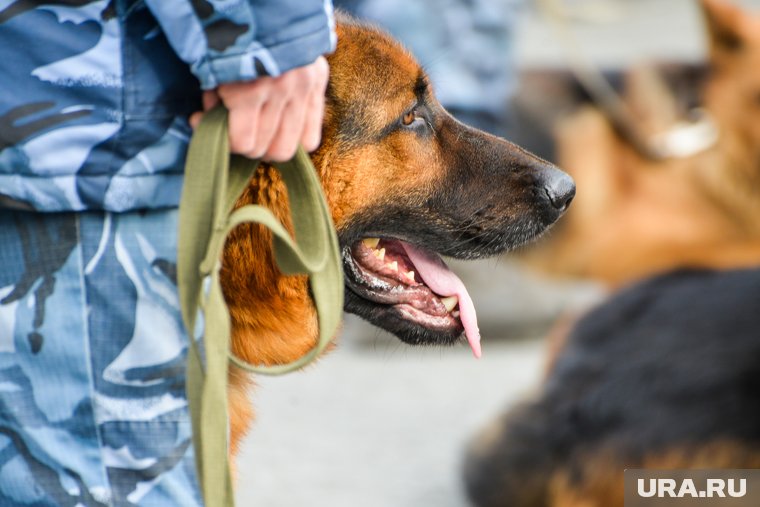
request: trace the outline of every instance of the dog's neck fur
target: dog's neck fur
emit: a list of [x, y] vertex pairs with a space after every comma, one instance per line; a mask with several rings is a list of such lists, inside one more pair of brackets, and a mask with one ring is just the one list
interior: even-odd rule
[[[305, 354], [316, 342], [318, 330], [316, 313], [309, 295], [308, 282], [305, 276], [284, 276], [276, 265], [272, 249], [271, 233], [261, 225], [245, 224], [238, 227], [229, 237], [226, 245], [222, 273], [225, 296], [229, 304], [233, 328], [232, 345], [233, 352], [242, 359], [255, 364], [274, 365], [288, 363]], [[292, 233], [287, 192], [277, 170], [266, 164], [261, 164], [236, 206], [255, 204], [267, 207], [284, 226]]]
[[[271, 233], [261, 225], [244, 224], [235, 229], [227, 239], [221, 274], [222, 282], [232, 321], [231, 349], [236, 356], [252, 364], [261, 365], [277, 365], [292, 362], [306, 353], [315, 345], [318, 333], [318, 324], [315, 310], [309, 296], [308, 282], [305, 276], [284, 276], [277, 267], [273, 254]], [[262, 164], [237, 203], [238, 207], [248, 204], [257, 204], [267, 207], [284, 226], [292, 233], [287, 192], [277, 170], [266, 164]], [[254, 417], [249, 397], [252, 378], [246, 373], [232, 366], [230, 373], [229, 402], [231, 430], [231, 455], [236, 455]]]

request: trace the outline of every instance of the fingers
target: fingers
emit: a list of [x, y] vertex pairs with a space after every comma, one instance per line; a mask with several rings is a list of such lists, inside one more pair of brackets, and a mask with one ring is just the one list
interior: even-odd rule
[[282, 98], [275, 96], [264, 105], [261, 111], [258, 128], [256, 136], [256, 148], [251, 152], [245, 154], [252, 158], [263, 158], [269, 160], [266, 156], [276, 140], [276, 135], [281, 129], [284, 122], [292, 126], [292, 105], [289, 97], [284, 100]]
[[246, 107], [228, 107], [229, 111], [229, 139], [231, 152], [255, 158], [260, 149], [257, 143], [260, 134], [258, 134], [261, 112], [264, 102], [255, 102], [251, 101]]
[[327, 80], [320, 90], [313, 91], [309, 96], [307, 106], [308, 109], [305, 116], [304, 127], [301, 137], [301, 142], [307, 152], [311, 152], [315, 150], [319, 147], [321, 141], [322, 127], [325, 103], [324, 97]]
[[266, 152], [262, 157], [266, 160], [280, 162], [290, 160], [294, 155], [301, 141], [307, 114], [306, 99], [303, 98], [289, 102], [282, 114], [279, 126]]
[[190, 126], [194, 129], [196, 129], [200, 123], [203, 116], [203, 112], [197, 112], [192, 114], [189, 118], [189, 122]]
[[[209, 110], [221, 101], [229, 111], [229, 135], [231, 152], [251, 157], [273, 161], [284, 161], [293, 158], [299, 142], [310, 152], [319, 147], [324, 111], [324, 96], [329, 74], [329, 67], [323, 56], [309, 65], [293, 69], [276, 78], [265, 77], [249, 82], [242, 82], [220, 85], [215, 92], [204, 93], [203, 100], [204, 110]], [[194, 128], [203, 116], [201, 112], [191, 115], [190, 122]]]

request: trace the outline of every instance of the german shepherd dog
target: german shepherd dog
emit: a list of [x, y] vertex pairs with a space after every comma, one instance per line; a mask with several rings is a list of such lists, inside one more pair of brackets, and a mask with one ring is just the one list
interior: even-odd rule
[[[427, 77], [413, 57], [387, 34], [341, 15], [338, 19], [338, 47], [329, 60], [331, 74], [327, 92], [322, 146], [312, 155], [337, 229], [342, 251], [346, 283], [345, 309], [392, 333], [411, 345], [455, 345], [464, 332], [475, 355], [480, 355], [479, 334], [473, 304], [462, 282], [446, 267], [439, 254], [470, 260], [499, 254], [535, 238], [560, 217], [576, 192], [572, 179], [548, 163], [510, 143], [457, 122], [437, 103]], [[228, 238], [223, 259], [222, 282], [233, 325], [232, 347], [236, 356], [253, 363], [273, 365], [294, 361], [314, 346], [317, 338], [317, 319], [305, 277], [282, 276], [273, 259], [270, 234], [258, 225], [243, 225]], [[266, 205], [289, 228], [287, 194], [276, 169], [262, 164], [238, 203]], [[230, 378], [231, 445], [234, 454], [252, 418], [246, 376], [235, 370]]]
[[[548, 239], [526, 256], [530, 264], [549, 273], [595, 279], [614, 287], [683, 266], [724, 269], [752, 266], [760, 256], [760, 140], [760, 16], [745, 12], [723, 0], [701, 0], [707, 24], [710, 46], [708, 71], [700, 93], [701, 105], [717, 125], [719, 138], [713, 147], [690, 157], [655, 161], [644, 158], [616, 134], [599, 110], [587, 107], [561, 122], [556, 133], [558, 163], [586, 190], [574, 201], [572, 209]], [[655, 133], [673, 125], [679, 116], [676, 98], [652, 84], [637, 71], [629, 82], [625, 100], [640, 121], [643, 130]]]

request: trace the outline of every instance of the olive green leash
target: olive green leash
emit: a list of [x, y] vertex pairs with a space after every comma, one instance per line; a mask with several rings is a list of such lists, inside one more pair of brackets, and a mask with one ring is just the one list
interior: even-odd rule
[[[228, 419], [227, 394], [229, 361], [248, 371], [261, 374], [278, 375], [299, 369], [316, 358], [330, 342], [337, 332], [343, 309], [343, 276], [336, 233], [314, 168], [308, 156], [302, 148], [290, 162], [275, 164], [287, 188], [295, 234], [294, 239], [268, 209], [255, 205], [248, 205], [232, 211], [238, 198], [249, 182], [260, 162], [234, 155], [230, 156], [227, 129], [227, 110], [217, 107], [206, 114], [194, 133], [189, 149], [179, 215], [178, 262], [179, 295], [183, 319], [190, 338], [187, 367], [187, 393], [192, 423], [196, 465], [206, 507], [232, 507], [234, 503], [228, 460]], [[230, 354], [230, 316], [223, 295], [219, 277], [225, 238], [236, 226], [250, 222], [261, 224], [272, 231], [274, 253], [279, 268], [286, 275], [307, 274], [319, 320], [319, 338], [315, 348], [290, 364], [270, 366], [250, 365]], [[203, 353], [197, 341], [196, 318], [200, 309], [204, 313]]]

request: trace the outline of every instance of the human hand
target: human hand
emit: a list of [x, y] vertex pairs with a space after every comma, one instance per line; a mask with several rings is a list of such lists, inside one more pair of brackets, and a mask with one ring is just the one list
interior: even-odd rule
[[[288, 71], [277, 77], [262, 77], [253, 81], [223, 84], [214, 90], [204, 92], [203, 99], [204, 112], [214, 108], [220, 101], [228, 108], [230, 150], [234, 153], [269, 161], [287, 161], [294, 156], [299, 143], [308, 151], [313, 151], [320, 145], [325, 96], [330, 67], [325, 58], [321, 56], [311, 64]], [[191, 116], [190, 123], [195, 128], [199, 123], [204, 113], [198, 112]]]

